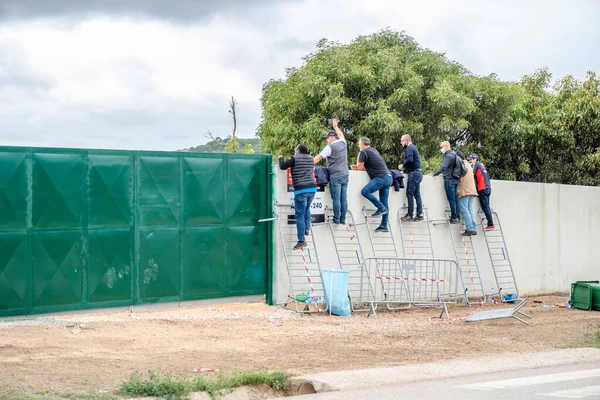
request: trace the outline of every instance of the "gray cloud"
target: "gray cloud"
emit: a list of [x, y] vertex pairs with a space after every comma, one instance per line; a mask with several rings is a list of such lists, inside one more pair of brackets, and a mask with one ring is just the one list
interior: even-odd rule
[[0, 90], [5, 90], [8, 88], [16, 89], [33, 90], [39, 89], [48, 90], [54, 85], [52, 79], [32, 70], [24, 61], [25, 56], [19, 47], [12, 43], [4, 41], [0, 41]]
[[497, 73], [503, 79], [516, 79], [546, 64], [557, 78], [569, 73], [581, 79], [587, 69], [600, 71], [600, 56], [592, 50], [600, 38], [600, 30], [594, 19], [600, 10], [600, 3], [583, 0], [569, 4], [558, 1], [507, 1], [493, 5], [474, 0], [431, 0], [411, 3], [380, 0], [331, 0], [324, 2], [309, 0], [172, 0], [95, 0], [0, 0], [0, 143], [5, 145], [172, 150], [193, 146], [206, 142], [203, 134], [208, 128], [221, 138], [231, 135], [231, 120], [227, 110], [231, 94], [239, 101], [237, 134], [241, 137], [253, 136], [261, 118], [260, 89], [264, 82], [283, 77], [286, 68], [302, 65], [302, 57], [315, 50], [315, 42], [324, 37], [347, 44], [359, 34], [371, 34], [385, 27], [406, 31], [424, 46], [446, 54], [477, 74]]
[[212, 15], [220, 13], [239, 14], [283, 0], [178, 0], [169, 1], [161, 0], [62, 0], [58, 1], [38, 0], [1, 0], [0, 5], [0, 20], [18, 20], [36, 18], [70, 17], [89, 16], [99, 14], [161, 19], [184, 22], [192, 22], [207, 19]]

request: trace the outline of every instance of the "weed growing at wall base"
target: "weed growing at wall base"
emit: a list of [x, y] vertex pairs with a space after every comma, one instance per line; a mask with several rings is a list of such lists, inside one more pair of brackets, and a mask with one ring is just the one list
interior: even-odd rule
[[213, 398], [218, 398], [231, 392], [238, 387], [264, 384], [275, 390], [282, 391], [286, 389], [289, 384], [289, 374], [282, 372], [271, 372], [257, 371], [238, 373], [219, 373], [213, 376], [199, 376], [192, 378], [176, 377], [171, 374], [160, 374], [149, 371], [146, 377], [138, 373], [132, 374], [129, 379], [122, 384], [118, 392], [119, 394], [129, 396], [160, 396], [170, 400], [185, 399], [190, 393], [200, 391], [206, 392]]

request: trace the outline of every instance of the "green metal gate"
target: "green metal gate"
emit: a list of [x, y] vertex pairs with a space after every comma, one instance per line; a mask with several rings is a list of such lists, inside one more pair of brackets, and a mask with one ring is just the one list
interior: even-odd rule
[[270, 225], [256, 222], [272, 215], [271, 155], [222, 154], [0, 147], [0, 316], [16, 315], [150, 303], [262, 294], [270, 301], [271, 252], [272, 248]]

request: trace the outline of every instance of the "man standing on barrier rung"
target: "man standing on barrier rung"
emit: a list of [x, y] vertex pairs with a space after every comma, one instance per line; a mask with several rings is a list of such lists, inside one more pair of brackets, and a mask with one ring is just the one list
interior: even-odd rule
[[[408, 205], [407, 214], [401, 218], [402, 221], [413, 222], [421, 221], [424, 219], [422, 201], [420, 191], [420, 186], [423, 176], [420, 159], [420, 155], [416, 146], [412, 143], [412, 139], [410, 135], [406, 134], [401, 137], [401, 145], [405, 150], [403, 163], [398, 166], [398, 169], [407, 175], [407, 182], [406, 193]], [[417, 208], [416, 213], [413, 218], [414, 206], [415, 199]]]
[[298, 243], [292, 248], [295, 250], [308, 246], [304, 237], [310, 233], [311, 221], [310, 207], [317, 191], [314, 173], [314, 159], [308, 152], [307, 146], [300, 144], [295, 148], [295, 155], [284, 161], [283, 155], [278, 157], [279, 165], [281, 170], [291, 169], [292, 184], [294, 188], [294, 204], [297, 232]]
[[457, 194], [461, 213], [465, 222], [465, 231], [461, 234], [464, 236], [468, 236], [477, 235], [475, 219], [473, 208], [474, 197], [477, 197], [477, 192], [474, 178], [473, 169], [468, 161], [463, 160], [464, 155], [457, 153], [457, 161], [464, 163], [467, 173], [459, 179], [459, 183], [457, 189]]
[[339, 120], [335, 118], [328, 121], [334, 129], [327, 132], [324, 138], [327, 142], [321, 153], [314, 158], [314, 164], [318, 164], [322, 159], [326, 159], [330, 178], [329, 186], [333, 207], [333, 224], [345, 224], [346, 215], [348, 210], [347, 193], [349, 178], [349, 173], [347, 155], [347, 145], [344, 134], [338, 126]]
[[432, 174], [435, 176], [442, 174], [444, 179], [444, 187], [450, 208], [451, 214], [449, 222], [452, 224], [457, 224], [460, 222], [459, 205], [457, 190], [458, 184], [461, 177], [457, 172], [457, 168], [462, 161], [451, 148], [449, 141], [440, 142], [440, 151], [444, 156], [441, 167]]
[[490, 207], [491, 183], [488, 173], [484, 165], [479, 160], [479, 156], [473, 152], [467, 159], [471, 164], [473, 168], [477, 190], [480, 202], [481, 208], [486, 217], [487, 223], [485, 230], [487, 231], [495, 229], [494, 222]]
[[[365, 185], [361, 191], [362, 196], [366, 198], [376, 207], [376, 211], [372, 215], [372, 217], [382, 216], [381, 224], [375, 230], [375, 232], [388, 232], [388, 221], [389, 207], [388, 202], [390, 186], [392, 185], [392, 176], [383, 158], [378, 151], [370, 146], [370, 139], [366, 137], [362, 137], [359, 141], [359, 146], [360, 150], [356, 165], [351, 166], [352, 170], [357, 170], [366, 171], [371, 179], [370, 182]], [[372, 194], [376, 191], [379, 191], [379, 199]]]

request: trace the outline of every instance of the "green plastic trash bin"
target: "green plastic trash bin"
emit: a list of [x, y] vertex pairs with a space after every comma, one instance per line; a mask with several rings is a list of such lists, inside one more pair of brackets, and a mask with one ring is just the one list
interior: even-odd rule
[[571, 305], [575, 308], [585, 310], [591, 310], [593, 309], [600, 310], [600, 281], [579, 281], [571, 285]]

